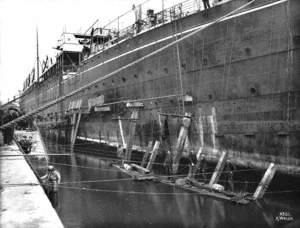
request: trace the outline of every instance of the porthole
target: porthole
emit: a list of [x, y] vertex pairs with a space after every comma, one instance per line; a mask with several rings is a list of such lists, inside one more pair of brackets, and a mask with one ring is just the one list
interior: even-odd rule
[[246, 55], [249, 55], [247, 56], [251, 55], [251, 50], [248, 46], [246, 49], [245, 47], [245, 51]]
[[256, 95], [257, 91], [256, 88], [252, 87], [250, 89], [250, 94], [252, 95]]

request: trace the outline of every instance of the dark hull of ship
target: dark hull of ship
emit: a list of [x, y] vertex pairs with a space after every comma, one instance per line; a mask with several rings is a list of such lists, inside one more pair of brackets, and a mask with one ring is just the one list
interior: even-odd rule
[[[182, 114], [191, 113], [192, 117], [186, 148], [198, 152], [200, 147], [208, 158], [215, 159], [221, 151], [228, 150], [231, 162], [241, 165], [265, 168], [272, 162], [278, 164], [279, 170], [286, 172], [299, 172], [300, 166], [300, 126], [299, 122], [300, 54], [299, 48], [300, 22], [300, 3], [296, 0], [281, 1], [261, 0], [238, 14], [211, 25], [194, 35], [138, 63], [133, 65], [87, 89], [75, 96], [40, 113], [43, 118], [37, 123], [45, 134], [64, 141], [69, 141], [72, 127], [71, 118], [74, 112], [82, 112], [77, 135], [77, 139], [104, 143], [114, 146], [122, 144], [118, 118], [121, 118], [125, 141], [128, 143], [132, 109], [126, 107], [126, 102], [120, 102], [149, 98], [141, 101], [144, 107], [139, 109], [133, 147], [138, 150], [144, 150], [150, 141], [159, 140], [163, 142], [163, 149], [174, 151], [182, 121]], [[104, 50], [85, 60], [77, 75], [65, 77], [60, 81], [58, 76], [50, 78], [28, 92], [20, 104], [25, 111], [29, 111], [28, 107], [34, 108], [71, 92], [111, 72], [163, 47], [171, 42], [188, 34], [201, 26], [211, 22], [246, 3], [246, 0], [235, 0], [203, 12], [196, 13], [140, 34]], [[89, 111], [88, 106], [88, 99], [103, 96], [105, 103], [117, 102], [108, 106], [111, 111]], [[81, 109], [69, 110], [70, 102], [82, 100]], [[180, 94], [188, 95], [184, 99]]]

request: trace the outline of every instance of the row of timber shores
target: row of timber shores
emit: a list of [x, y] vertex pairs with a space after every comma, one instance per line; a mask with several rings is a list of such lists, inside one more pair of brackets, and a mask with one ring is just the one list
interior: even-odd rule
[[[300, 50], [300, 0], [257, 0], [249, 6], [217, 23], [211, 23], [250, 1], [247, 0], [232, 0], [204, 11], [199, 11], [134, 35], [96, 53], [92, 53], [87, 57], [87, 48], [84, 44], [88, 38], [88, 45], [103, 44], [109, 40], [105, 35], [86, 36], [77, 34], [65, 34], [66, 40], [61, 46], [55, 65], [43, 74], [39, 81], [25, 91], [20, 104], [23, 111], [28, 112], [70, 93], [102, 77], [155, 51], [203, 26], [210, 25], [194, 35], [112, 75], [67, 99], [37, 114], [37, 123], [44, 132], [53, 132], [61, 139], [75, 141], [77, 137], [93, 140], [98, 140], [125, 146], [132, 135], [132, 146], [143, 149], [151, 142], [160, 141], [164, 151], [171, 151], [174, 157], [178, 156], [176, 151], [180, 129], [184, 125], [183, 120], [186, 113], [191, 115], [191, 122], [187, 128], [187, 139], [183, 143], [184, 152], [202, 153], [208, 158], [219, 157], [222, 151], [228, 151], [231, 162], [242, 165], [265, 168], [272, 162], [278, 163], [278, 170], [286, 172], [299, 172], [300, 162], [300, 92]], [[133, 131], [131, 117], [135, 122]], [[78, 134], [73, 130], [77, 124]]]

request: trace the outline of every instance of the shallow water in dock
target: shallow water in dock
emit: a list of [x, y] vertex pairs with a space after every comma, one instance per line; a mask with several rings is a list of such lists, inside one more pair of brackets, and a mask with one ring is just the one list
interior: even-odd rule
[[[59, 170], [62, 176], [62, 183], [59, 193], [59, 204], [56, 209], [62, 221], [66, 227], [182, 227], [210, 227], [214, 228], [231, 227], [300, 227], [300, 192], [268, 194], [263, 200], [245, 205], [236, 205], [229, 202], [199, 195], [162, 184], [153, 182], [141, 182], [129, 180], [129, 177], [111, 166], [111, 161], [102, 158], [98, 155], [85, 153], [89, 151], [98, 152], [94, 147], [87, 144], [83, 147], [74, 147], [74, 156], [53, 156], [50, 160], [55, 167]], [[59, 145], [48, 142], [47, 147], [50, 153], [70, 153], [70, 148], [65, 145]], [[274, 179], [274, 186], [283, 186], [277, 182], [284, 178], [277, 175]], [[106, 150], [102, 154], [109, 155]]]

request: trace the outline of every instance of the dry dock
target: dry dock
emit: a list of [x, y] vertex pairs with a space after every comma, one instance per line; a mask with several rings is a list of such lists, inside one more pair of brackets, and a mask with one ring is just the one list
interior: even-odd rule
[[[39, 183], [36, 177], [24, 158], [15, 155], [22, 154], [16, 144], [6, 146], [0, 146], [0, 161], [1, 177], [0, 181], [1, 185], [0, 204], [1, 211], [0, 218], [0, 227], [57, 227], [55, 228], [63, 227], [63, 225]], [[14, 155], [12, 156], [6, 156], [8, 155]]]

